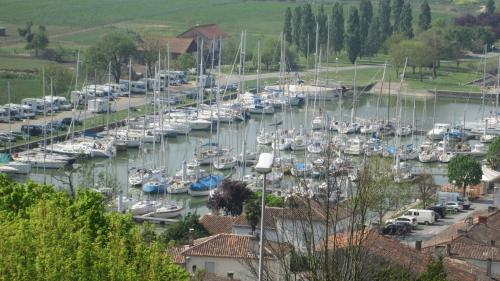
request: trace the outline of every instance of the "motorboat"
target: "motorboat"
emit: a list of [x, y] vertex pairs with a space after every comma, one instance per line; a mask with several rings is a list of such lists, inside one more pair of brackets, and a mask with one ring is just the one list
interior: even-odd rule
[[482, 157], [486, 155], [486, 148], [484, 144], [482, 143], [477, 143], [473, 145], [470, 152], [470, 155], [477, 157]]
[[141, 169], [136, 169], [129, 177], [129, 181], [130, 185], [135, 186], [141, 185], [147, 182], [147, 181], [161, 177], [163, 171], [161, 170]]
[[408, 125], [404, 126], [401, 126], [396, 129], [395, 133], [397, 136], [404, 137], [408, 136], [412, 134], [412, 127]]
[[149, 214], [155, 211], [161, 206], [161, 203], [156, 201], [143, 200], [136, 203], [131, 206], [129, 210], [133, 215], [144, 215]]
[[347, 145], [344, 150], [344, 153], [350, 155], [359, 155], [363, 154], [365, 149], [364, 150], [363, 142], [360, 138], [356, 137], [354, 138], [348, 139], [347, 144]]
[[351, 123], [342, 123], [338, 128], [338, 132], [341, 134], [353, 134], [358, 132], [360, 128], [360, 124], [355, 122]]
[[438, 154], [436, 150], [434, 149], [424, 149], [426, 150], [422, 150], [419, 154], [419, 156], [418, 158], [420, 162], [425, 163], [429, 163], [438, 161]]
[[323, 146], [320, 140], [314, 140], [312, 143], [307, 146], [307, 150], [309, 153], [316, 154], [322, 153], [323, 149]]
[[172, 194], [180, 194], [187, 193], [190, 186], [191, 186], [192, 182], [190, 181], [174, 180], [167, 189], [167, 193]]
[[427, 132], [427, 137], [432, 140], [440, 140], [450, 131], [451, 127], [451, 125], [446, 123], [436, 123], [432, 129]]
[[482, 143], [490, 143], [494, 141], [497, 136], [493, 135], [486, 134], [482, 135], [481, 134], [479, 141]]
[[409, 145], [402, 146], [400, 150], [398, 151], [398, 155], [401, 161], [405, 161], [418, 159], [419, 155], [419, 152], [417, 148], [412, 144], [407, 144]]

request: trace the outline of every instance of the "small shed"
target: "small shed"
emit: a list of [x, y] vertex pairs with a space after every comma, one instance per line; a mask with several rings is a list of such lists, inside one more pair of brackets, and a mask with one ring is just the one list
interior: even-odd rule
[[0, 27], [0, 36], [4, 37], [5, 35], [6, 37], [6, 28], [1, 26]]

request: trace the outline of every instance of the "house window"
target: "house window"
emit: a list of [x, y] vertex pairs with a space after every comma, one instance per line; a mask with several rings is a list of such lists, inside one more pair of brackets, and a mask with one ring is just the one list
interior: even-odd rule
[[214, 262], [205, 262], [205, 269], [207, 272], [214, 273], [215, 271], [215, 266]]
[[227, 275], [228, 278], [233, 279], [234, 277], [234, 273], [232, 272], [228, 272]]
[[192, 268], [192, 272], [195, 273], [197, 268], [196, 265], [193, 265]]

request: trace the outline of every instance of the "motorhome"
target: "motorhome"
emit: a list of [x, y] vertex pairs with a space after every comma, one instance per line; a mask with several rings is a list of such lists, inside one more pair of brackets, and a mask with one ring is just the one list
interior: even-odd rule
[[161, 79], [147, 78], [143, 78], [139, 80], [146, 85], [147, 85], [147, 90], [150, 91], [164, 91], [165, 89], [165, 82]]
[[145, 94], [146, 92], [146, 86], [145, 82], [141, 81], [131, 81], [131, 82], [128, 80], [120, 80], [120, 85], [123, 85], [124, 89], [125, 87], [127, 92], [129, 89], [129, 83], [131, 87], [130, 90], [131, 93], [140, 94]]
[[[20, 105], [10, 103], [12, 104], [6, 104], [4, 105], [4, 109], [8, 111], [7, 112], [8, 116], [10, 116], [10, 120], [17, 121], [17, 120], [21, 120]], [[10, 114], [9, 112], [10, 110]]]
[[48, 107], [44, 99], [36, 98], [26, 98], [22, 100], [21, 104], [30, 106], [35, 114], [40, 115], [42, 115], [51, 111], [50, 107]]
[[27, 105], [15, 104], [7, 104], [3, 107], [7, 108], [11, 107], [11, 116], [13, 116], [12, 120], [13, 119], [16, 119], [16, 116], [20, 118], [21, 119], [28, 119], [35, 118], [36, 115], [31, 106]]
[[52, 104], [52, 106], [56, 107], [60, 110], [70, 110], [72, 109], [72, 105], [69, 102], [65, 97], [57, 96], [45, 96], [44, 99], [50, 104]]
[[113, 106], [111, 102], [107, 99], [96, 98], [88, 101], [88, 110], [93, 113], [107, 113], [108, 111], [112, 112], [115, 111]]
[[8, 109], [6, 109], [2, 107], [0, 107], [0, 122], [4, 122], [6, 123], [10, 122], [10, 118]]
[[444, 206], [449, 202], [457, 202], [463, 205], [463, 209], [467, 210], [468, 209], [470, 208], [470, 202], [468, 198], [463, 196], [462, 193], [456, 192], [437, 192], [437, 195], [439, 203]]
[[435, 223], [436, 214], [433, 210], [417, 209], [410, 209], [404, 214], [407, 216], [413, 216], [417, 219], [417, 223], [428, 224], [426, 225]]

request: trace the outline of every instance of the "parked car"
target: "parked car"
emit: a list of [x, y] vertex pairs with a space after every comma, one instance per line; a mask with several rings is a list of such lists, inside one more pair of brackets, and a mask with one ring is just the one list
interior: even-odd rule
[[417, 225], [417, 221], [416, 217], [412, 216], [404, 215], [405, 216], [401, 216], [394, 219], [387, 220], [386, 223], [387, 224], [392, 224], [399, 221], [404, 222], [410, 223], [413, 227], [414, 229]]
[[74, 120], [74, 125], [79, 126], [77, 125], [81, 125], [83, 124], [82, 121], [78, 120], [79, 119], [74, 119], [71, 117], [66, 117], [61, 120], [61, 123], [67, 126], [71, 125], [72, 120]]
[[446, 209], [449, 211], [455, 212], [459, 212], [459, 211], [463, 210], [463, 205], [462, 205], [457, 202], [447, 202], [446, 205]]
[[0, 141], [5, 142], [16, 142], [16, 137], [11, 134], [7, 133], [0, 133]]
[[405, 226], [401, 224], [388, 224], [382, 231], [382, 233], [386, 235], [404, 235], [408, 233]]
[[48, 121], [47, 126], [52, 128], [57, 131], [58, 130], [62, 130], [66, 128], [66, 124], [65, 124], [60, 120], [55, 120], [50, 122], [49, 123]]
[[441, 219], [446, 217], [446, 207], [441, 205], [437, 205], [429, 207], [426, 209], [434, 211], [436, 215], [436, 220]]
[[22, 125], [21, 128], [21, 132], [29, 136], [39, 136], [43, 134], [43, 130], [42, 126], [38, 125]]
[[402, 225], [404, 227], [407, 233], [411, 233], [414, 228], [414, 227], [411, 223], [404, 221], [396, 221], [391, 224]]

